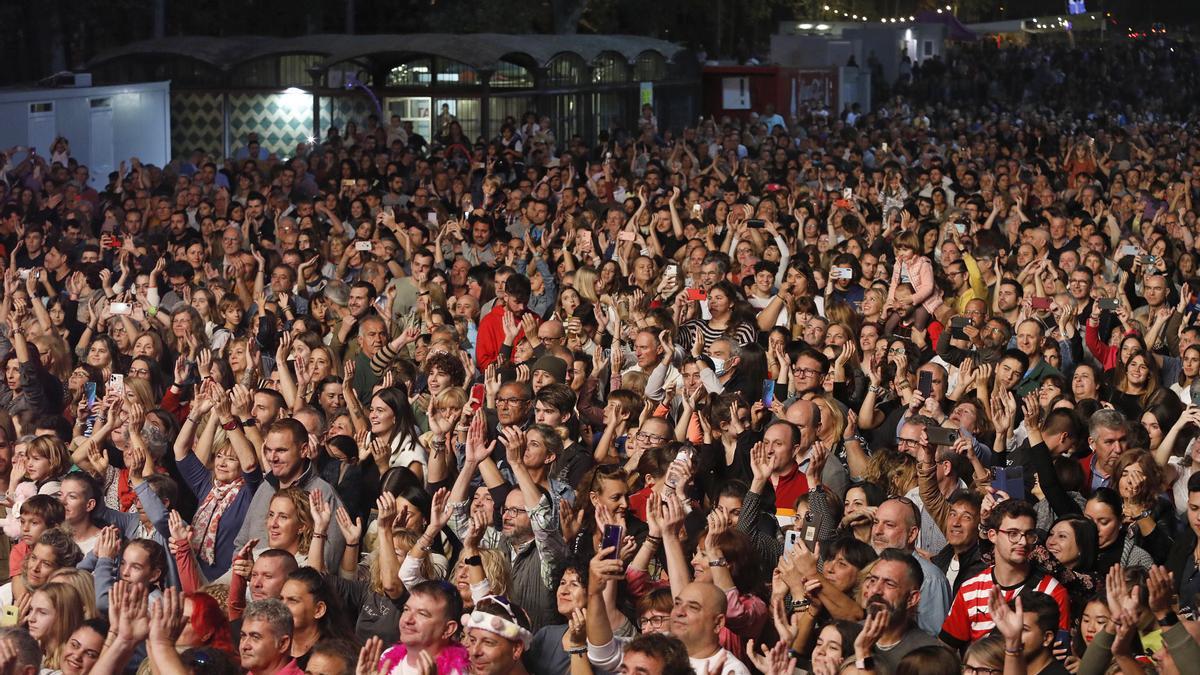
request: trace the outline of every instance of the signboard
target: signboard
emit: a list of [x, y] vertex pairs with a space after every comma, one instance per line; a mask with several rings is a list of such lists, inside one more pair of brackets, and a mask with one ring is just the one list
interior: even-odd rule
[[722, 107], [727, 110], [749, 110], [751, 106], [751, 99], [749, 81], [749, 77], [723, 77], [722, 82]]

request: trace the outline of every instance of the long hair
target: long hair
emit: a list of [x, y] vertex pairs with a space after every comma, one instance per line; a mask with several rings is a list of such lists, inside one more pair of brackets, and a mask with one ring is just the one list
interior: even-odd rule
[[345, 609], [338, 594], [333, 591], [323, 575], [311, 567], [306, 566], [297, 569], [288, 575], [288, 581], [295, 581], [303, 585], [308, 593], [313, 597], [314, 603], [324, 603], [326, 608], [324, 614], [316, 620], [321, 639], [336, 638], [353, 638], [353, 633], [348, 622]]
[[298, 536], [299, 540], [298, 547], [298, 552], [304, 554], [308, 552], [314, 531], [314, 525], [309, 504], [309, 495], [304, 489], [294, 486], [278, 491], [270, 500], [284, 499], [292, 503], [296, 513], [296, 517], [300, 524]]
[[395, 386], [376, 392], [372, 398], [379, 398], [393, 413], [395, 421], [395, 427], [391, 437], [383, 440], [389, 443], [398, 437], [404, 441], [416, 442], [419, 431], [414, 413], [408, 399], [408, 393], [405, 387]]
[[74, 587], [82, 599], [84, 607], [84, 618], [87, 620], [96, 619], [99, 615], [95, 599], [95, 588], [93, 575], [86, 571], [72, 567], [61, 568], [50, 575], [48, 582], [67, 584]]
[[34, 592], [44, 594], [55, 609], [55, 617], [48, 631], [39, 641], [44, 657], [42, 667], [58, 670], [61, 666], [64, 648], [69, 637], [85, 619], [85, 605], [81, 592], [74, 586], [68, 583], [56, 583], [47, 584]]

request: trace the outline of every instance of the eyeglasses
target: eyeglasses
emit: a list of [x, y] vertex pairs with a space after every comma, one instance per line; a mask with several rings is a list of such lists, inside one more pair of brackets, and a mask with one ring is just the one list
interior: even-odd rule
[[668, 615], [658, 615], [656, 616], [650, 616], [639, 619], [638, 624], [640, 628], [644, 630], [648, 628], [660, 629], [667, 624], [671, 617]]
[[889, 348], [886, 353], [890, 355], [902, 355], [906, 353], [906, 350], [902, 348]]
[[525, 509], [520, 507], [504, 507], [501, 511], [501, 516], [516, 516], [525, 511]]
[[918, 447], [916, 448], [924, 447], [924, 444], [921, 439], [901, 438], [897, 438], [897, 446], [901, 448], [906, 447]]
[[507, 397], [505, 398], [497, 398], [496, 401], [497, 405], [516, 405], [522, 403], [528, 402], [530, 399], [523, 397]]
[[811, 368], [793, 367], [792, 371], [799, 376], [804, 377], [811, 377], [824, 376], [825, 372]]
[[640, 441], [652, 441], [657, 442], [666, 441], [667, 437], [655, 434], [651, 434], [639, 431], [635, 436], [636, 439]]
[[975, 666], [963, 665], [962, 675], [1002, 675], [1003, 671], [1004, 670], [979, 666]]
[[1035, 530], [1024, 531], [1014, 529], [996, 530], [1005, 535], [1010, 543], [1016, 544], [1023, 540], [1027, 543], [1031, 543], [1037, 540], [1037, 534]]

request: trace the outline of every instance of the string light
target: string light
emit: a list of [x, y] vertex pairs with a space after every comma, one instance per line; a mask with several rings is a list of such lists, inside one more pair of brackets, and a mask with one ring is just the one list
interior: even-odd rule
[[[823, 5], [823, 11], [841, 17], [846, 20], [863, 21], [870, 21], [867, 15], [859, 15], [840, 9], [831, 7], [830, 5]], [[879, 21], [883, 24], [905, 23], [916, 22], [915, 16], [909, 15], [910, 16], [880, 17]], [[936, 8], [939, 15], [945, 11], [951, 11], [951, 5], [946, 5], [945, 8]]]

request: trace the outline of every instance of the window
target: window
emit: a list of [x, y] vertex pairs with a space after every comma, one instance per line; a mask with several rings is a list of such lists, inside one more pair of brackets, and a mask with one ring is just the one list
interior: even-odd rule
[[286, 55], [279, 58], [279, 86], [284, 87], [296, 86], [301, 87], [313, 86], [313, 79], [308, 72], [309, 68], [317, 65], [323, 60], [323, 56], [312, 54], [305, 54], [301, 55]]
[[53, 102], [43, 102], [39, 103], [31, 103], [29, 106], [29, 110], [30, 114], [48, 113], [52, 113], [54, 109], [54, 106]]
[[594, 64], [592, 82], [596, 84], [605, 83], [614, 83], [627, 82], [629, 78], [628, 65], [623, 58], [610, 54], [604, 54], [597, 58]]
[[575, 85], [583, 83], [584, 71], [582, 59], [572, 54], [564, 54], [554, 58], [547, 68], [546, 80], [548, 85], [552, 86]]
[[526, 88], [534, 86], [534, 78], [528, 69], [513, 63], [501, 62], [490, 79], [490, 86], [494, 88]]
[[437, 61], [437, 82], [461, 85], [474, 85], [478, 84], [478, 78], [474, 69], [462, 63], [439, 58]]
[[647, 51], [638, 56], [634, 69], [634, 80], [641, 82], [657, 81], [666, 79], [667, 75], [667, 68], [665, 58], [657, 52]]
[[429, 86], [432, 82], [432, 59], [426, 58], [415, 60], [395, 67], [390, 70], [387, 77], [387, 86]]
[[91, 108], [111, 108], [111, 104], [112, 102], [110, 97], [105, 97], [103, 98], [96, 98], [88, 100]]

